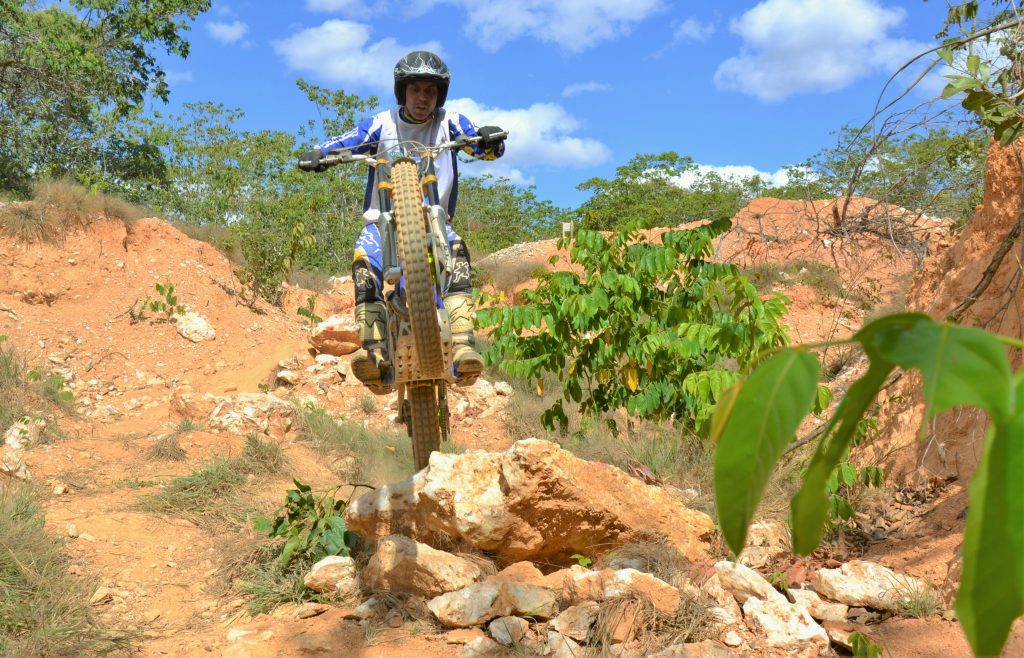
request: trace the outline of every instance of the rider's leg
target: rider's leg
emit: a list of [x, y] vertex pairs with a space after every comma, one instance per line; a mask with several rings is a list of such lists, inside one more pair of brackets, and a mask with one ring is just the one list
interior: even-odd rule
[[382, 365], [386, 363], [385, 308], [381, 292], [382, 288], [381, 264], [382, 260], [378, 228], [373, 224], [366, 224], [356, 242], [353, 263], [353, 281], [355, 289], [355, 303], [354, 313], [359, 332], [362, 348], [353, 354], [350, 363], [354, 375], [375, 394], [385, 394], [391, 391], [382, 382]]
[[453, 364], [458, 384], [472, 384], [483, 369], [484, 364], [481, 355], [475, 350], [474, 321], [474, 307], [472, 297], [471, 268], [469, 252], [462, 238], [447, 225], [447, 234], [453, 257], [453, 274], [443, 300], [449, 317], [453, 346]]

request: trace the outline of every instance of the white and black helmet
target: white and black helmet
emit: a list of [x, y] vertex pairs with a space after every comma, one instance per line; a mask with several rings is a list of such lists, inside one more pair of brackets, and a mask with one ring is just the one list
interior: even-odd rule
[[399, 60], [394, 69], [394, 87], [396, 99], [399, 105], [406, 105], [406, 87], [409, 82], [415, 80], [424, 80], [435, 82], [439, 88], [437, 107], [443, 107], [447, 95], [451, 77], [448, 67], [438, 55], [427, 51], [413, 51]]

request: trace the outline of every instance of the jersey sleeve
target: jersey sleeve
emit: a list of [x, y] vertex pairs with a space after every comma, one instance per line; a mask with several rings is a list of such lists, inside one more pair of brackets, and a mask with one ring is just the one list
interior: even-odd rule
[[332, 137], [317, 146], [325, 155], [331, 151], [342, 148], [349, 149], [354, 153], [361, 154], [367, 152], [379, 142], [382, 131], [382, 124], [373, 116], [362, 121], [354, 128], [339, 136]]
[[[450, 134], [453, 139], [463, 135], [475, 138], [478, 134], [477, 127], [472, 121], [460, 113], [450, 112], [448, 116]], [[496, 145], [485, 149], [476, 144], [464, 147], [462, 151], [474, 157], [484, 160], [495, 160], [503, 155], [505, 148], [503, 140]]]

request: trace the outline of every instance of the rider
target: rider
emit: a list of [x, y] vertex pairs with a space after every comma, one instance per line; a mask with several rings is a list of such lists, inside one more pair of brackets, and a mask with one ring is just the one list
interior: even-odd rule
[[[477, 127], [465, 116], [444, 108], [451, 77], [448, 67], [435, 53], [415, 50], [400, 59], [394, 69], [394, 91], [398, 106], [362, 121], [352, 130], [322, 143], [301, 157], [301, 168], [319, 171], [324, 168], [318, 161], [331, 150], [343, 148], [359, 153], [387, 151], [401, 141], [411, 141], [434, 147], [462, 135], [481, 137], [478, 143], [462, 150], [479, 159], [494, 160], [504, 153], [504, 136], [499, 128], [492, 126]], [[355, 288], [355, 318], [359, 328], [362, 347], [351, 359], [352, 372], [372, 391], [381, 395], [389, 390], [382, 383], [382, 369], [387, 362], [382, 289], [382, 259], [379, 232], [375, 222], [380, 212], [374, 168], [369, 168], [364, 204], [364, 226], [355, 246], [353, 265], [353, 280]], [[471, 384], [483, 369], [483, 359], [475, 349], [470, 272], [470, 255], [463, 240], [448, 224], [447, 233], [454, 263], [449, 287], [442, 296], [449, 318], [453, 347], [453, 363], [457, 380], [461, 384]], [[450, 218], [454, 218], [458, 191], [457, 153], [453, 150], [436, 160], [439, 197]]]

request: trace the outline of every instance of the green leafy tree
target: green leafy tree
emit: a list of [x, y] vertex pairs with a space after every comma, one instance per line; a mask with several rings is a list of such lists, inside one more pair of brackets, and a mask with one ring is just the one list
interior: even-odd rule
[[562, 222], [570, 219], [569, 212], [556, 206], [549, 201], [537, 199], [534, 186], [521, 187], [504, 178], [496, 178], [486, 175], [482, 177], [461, 177], [459, 185], [459, 206], [453, 225], [470, 246], [476, 258], [519, 243], [560, 236]]
[[72, 0], [66, 3], [4, 2], [0, 8], [0, 189], [27, 194], [35, 176], [72, 176], [96, 170], [98, 160], [102, 159], [104, 129], [137, 109], [148, 93], [166, 101], [169, 92], [155, 50], [186, 58], [190, 48], [183, 35], [192, 19], [209, 9], [211, 0]]
[[751, 283], [731, 265], [709, 262], [714, 238], [730, 227], [729, 220], [721, 219], [698, 228], [664, 232], [659, 243], [645, 242], [637, 222], [608, 238], [595, 231], [581, 230], [571, 242], [570, 261], [577, 269], [544, 274], [536, 290], [525, 293], [523, 306], [487, 308], [478, 312], [481, 324], [489, 328], [493, 343], [486, 355], [490, 363], [500, 363], [509, 374], [542, 383], [544, 373], [553, 374], [562, 384], [563, 397], [542, 415], [547, 427], [566, 424], [564, 398], [580, 403], [582, 412], [591, 414], [625, 407], [631, 415], [658, 420], [670, 419], [703, 432], [714, 403], [738, 376], [734, 364], [747, 362], [763, 349], [783, 344], [788, 338], [779, 321], [786, 309], [786, 299], [778, 293], [763, 301]]
[[[672, 152], [657, 154], [642, 154], [635, 156], [625, 165], [617, 168], [615, 179], [593, 178], [580, 185], [578, 189], [592, 192], [592, 196], [577, 209], [579, 227], [595, 230], [618, 230], [636, 220], [641, 220], [651, 226], [672, 226], [692, 221], [734, 216], [743, 206], [762, 192], [763, 182], [757, 177], [747, 180], [734, 180], [715, 173], [699, 171], [691, 159]], [[685, 187], [682, 182], [684, 175], [692, 180]]]

